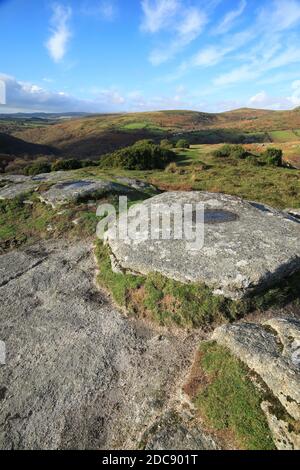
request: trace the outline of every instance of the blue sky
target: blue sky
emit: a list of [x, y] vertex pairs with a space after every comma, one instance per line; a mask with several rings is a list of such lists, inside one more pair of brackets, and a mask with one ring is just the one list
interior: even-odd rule
[[77, 111], [99, 112], [138, 111], [162, 109], [190, 109], [215, 112], [246, 106], [260, 108], [287, 109], [300, 106], [300, 0], [32, 0], [0, 0], [0, 104], [0, 112], [29, 111], [49, 111], [54, 112]]

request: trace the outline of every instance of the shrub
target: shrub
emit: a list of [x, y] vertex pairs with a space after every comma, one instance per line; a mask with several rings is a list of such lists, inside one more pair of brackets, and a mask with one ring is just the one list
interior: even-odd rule
[[272, 148], [268, 148], [262, 155], [264, 160], [267, 165], [274, 166], [282, 166], [283, 162], [283, 153], [281, 149]]
[[142, 140], [144, 141], [139, 141], [133, 145], [116, 151], [110, 154], [104, 155], [100, 161], [99, 166], [103, 168], [121, 168], [129, 170], [141, 170], [164, 169], [168, 163], [175, 159], [175, 154], [170, 150], [159, 146], [148, 140]]
[[176, 144], [176, 148], [189, 149], [190, 147], [190, 146], [189, 142], [185, 139], [179, 139]]
[[247, 157], [248, 156], [248, 152], [244, 150], [244, 148], [240, 145], [235, 145], [225, 144], [220, 148], [214, 151], [212, 154], [215, 158], [231, 157], [239, 159], [243, 159]]
[[81, 162], [80, 160], [81, 166], [81, 168], [84, 168], [89, 167], [98, 166], [98, 162], [91, 160], [82, 160]]
[[161, 140], [160, 145], [162, 148], [171, 149], [175, 146], [173, 144], [170, 140], [166, 139], [162, 139], [164, 140]]
[[53, 172], [54, 171], [62, 171], [73, 170], [82, 168], [82, 162], [78, 160], [74, 159], [70, 159], [66, 160], [59, 160], [53, 163], [51, 168]]
[[231, 152], [230, 156], [237, 159], [244, 159], [248, 156], [248, 152], [240, 145], [235, 145], [237, 146], [231, 146], [233, 147]]
[[37, 174], [47, 173], [51, 172], [51, 164], [48, 162], [36, 162], [32, 164], [25, 167], [24, 171], [25, 175], [32, 176], [39, 175]]

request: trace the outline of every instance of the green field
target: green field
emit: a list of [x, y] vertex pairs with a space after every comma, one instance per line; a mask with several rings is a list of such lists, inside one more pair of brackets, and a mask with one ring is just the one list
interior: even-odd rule
[[272, 131], [268, 133], [270, 137], [272, 142], [277, 143], [282, 143], [291, 142], [299, 140], [300, 142], [300, 129], [295, 129], [297, 130], [288, 130], [276, 131]]

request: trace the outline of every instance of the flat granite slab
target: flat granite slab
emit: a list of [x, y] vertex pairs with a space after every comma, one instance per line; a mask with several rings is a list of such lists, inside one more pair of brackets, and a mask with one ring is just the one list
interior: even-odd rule
[[79, 201], [87, 197], [99, 197], [109, 193], [126, 194], [132, 190], [129, 187], [109, 181], [101, 180], [93, 180], [79, 179], [77, 180], [72, 180], [56, 183], [48, 191], [41, 193], [40, 198], [43, 202], [49, 204], [53, 207]]
[[[113, 229], [109, 230], [106, 235], [114, 260], [121, 269], [146, 275], [152, 272], [157, 272], [169, 278], [186, 283], [203, 283], [212, 289], [215, 294], [234, 299], [240, 299], [254, 292], [266, 289], [300, 269], [300, 223], [294, 218], [284, 213], [258, 203], [246, 201], [234, 196], [204, 192], [169, 192], [151, 198], [142, 203], [143, 208], [149, 209], [161, 204], [171, 205], [175, 203], [181, 205], [203, 203], [205, 208], [204, 223], [204, 245], [201, 249], [191, 250], [184, 235], [182, 239], [173, 239], [171, 226], [171, 240], [154, 240], [149, 237], [143, 240], [122, 239], [113, 236]], [[146, 217], [150, 233], [151, 223], [147, 215], [143, 215], [141, 221]]]

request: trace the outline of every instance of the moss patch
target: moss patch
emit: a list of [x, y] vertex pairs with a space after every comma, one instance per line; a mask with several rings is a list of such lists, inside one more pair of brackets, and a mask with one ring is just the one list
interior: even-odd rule
[[60, 208], [56, 210], [40, 202], [35, 194], [31, 195], [29, 195], [6, 201], [0, 201], [0, 251], [4, 251], [21, 246], [26, 243], [33, 243], [41, 239], [57, 238], [62, 236], [69, 237], [85, 238], [95, 234], [97, 224], [96, 207], [90, 207], [85, 204], [81, 204]]
[[212, 342], [202, 343], [200, 348], [199, 365], [206, 377], [206, 384], [201, 385], [194, 400], [196, 406], [212, 428], [221, 432], [228, 432], [233, 435], [240, 448], [250, 450], [273, 450], [275, 446], [264, 414], [260, 405], [264, 398], [263, 392], [257, 389], [251, 380], [250, 371], [245, 365], [231, 354], [227, 349]]
[[165, 277], [157, 273], [146, 276], [135, 276], [130, 274], [114, 273], [111, 268], [110, 253], [108, 247], [98, 240], [96, 244], [96, 254], [99, 270], [98, 280], [101, 285], [110, 291], [114, 299], [120, 306], [125, 307], [130, 314], [140, 317], [146, 317], [157, 322], [161, 325], [169, 325], [173, 324], [183, 327], [189, 327], [193, 328], [219, 324], [225, 321], [233, 321], [244, 316], [248, 313], [257, 310], [263, 311], [275, 305], [281, 307], [294, 300], [299, 303], [300, 291], [300, 272], [263, 294], [245, 300], [235, 301], [219, 296], [215, 296], [209, 288], [202, 284], [184, 284]]

